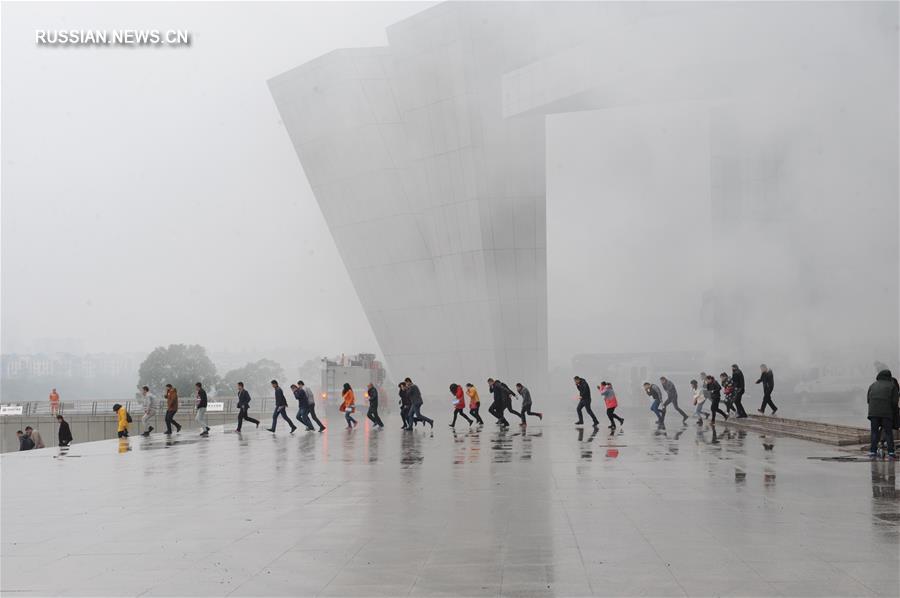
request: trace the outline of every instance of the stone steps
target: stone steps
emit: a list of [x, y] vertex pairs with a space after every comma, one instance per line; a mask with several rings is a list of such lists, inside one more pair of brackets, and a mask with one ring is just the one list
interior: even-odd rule
[[866, 442], [869, 436], [869, 430], [850, 426], [770, 416], [750, 415], [746, 419], [729, 418], [725, 425], [737, 428], [741, 428], [770, 433], [776, 435], [787, 436], [837, 446], [857, 445]]

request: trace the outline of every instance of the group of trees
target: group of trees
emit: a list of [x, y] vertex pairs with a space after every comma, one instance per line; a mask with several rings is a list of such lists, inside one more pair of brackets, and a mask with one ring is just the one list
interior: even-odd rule
[[192, 393], [196, 382], [201, 382], [207, 390], [221, 396], [236, 394], [235, 388], [238, 381], [242, 381], [251, 394], [265, 394], [271, 389], [270, 380], [283, 378], [284, 372], [280, 364], [267, 358], [248, 363], [244, 366], [227, 372], [224, 376], [219, 377], [215, 365], [208, 356], [204, 347], [197, 345], [176, 344], [154, 349], [142, 363], [139, 369], [139, 386], [147, 385], [154, 393], [162, 393], [166, 384], [172, 384], [182, 396]]

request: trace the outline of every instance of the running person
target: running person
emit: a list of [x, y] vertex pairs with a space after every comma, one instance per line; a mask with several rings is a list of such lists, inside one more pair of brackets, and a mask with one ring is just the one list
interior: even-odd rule
[[469, 397], [469, 412], [479, 425], [483, 425], [484, 423], [479, 413], [480, 405], [480, 398], [476, 388], [470, 383], [466, 383], [466, 392]]
[[410, 400], [409, 422], [413, 425], [419, 421], [429, 424], [433, 430], [433, 420], [421, 414], [421, 409], [424, 402], [418, 386], [413, 383], [408, 376], [405, 381]]
[[574, 376], [573, 380], [579, 392], [579, 401], [576, 410], [577, 410], [578, 420], [574, 425], [583, 425], [583, 420], [582, 411], [585, 409], [592, 419], [594, 428], [599, 427], [599, 422], [591, 408], [591, 393], [588, 382], [579, 376]]
[[400, 398], [399, 402], [400, 408], [400, 413], [403, 424], [402, 430], [412, 430], [412, 423], [409, 417], [411, 406], [411, 401], [405, 382], [400, 382], [398, 385], [398, 393]]
[[660, 378], [660, 382], [667, 395], [666, 400], [663, 404], [663, 417], [664, 417], [669, 404], [672, 404], [674, 408], [683, 418], [683, 424], [686, 423], [689, 417], [678, 405], [678, 396], [676, 386], [664, 376]]
[[306, 408], [307, 398], [306, 393], [296, 384], [292, 384], [290, 387], [294, 397], [298, 402], [298, 411], [296, 415], [297, 420], [309, 431], [315, 431], [308, 417], [308, 409]]
[[275, 407], [272, 418], [272, 427], [266, 430], [274, 433], [276, 429], [278, 417], [280, 416], [285, 420], [291, 428], [291, 435], [295, 432], [297, 427], [289, 417], [286, 412], [287, 404], [283, 391], [276, 380], [272, 380], [270, 384], [274, 390], [275, 394]]
[[354, 426], [358, 426], [358, 423], [352, 416], [355, 410], [355, 396], [349, 383], [344, 383], [342, 393], [342, 403], [339, 409], [339, 411], [343, 412], [348, 426], [347, 430], [351, 430]]
[[694, 415], [698, 417], [698, 425], [702, 425], [702, 420], [703, 416], [709, 417], [709, 413], [703, 411], [702, 409], [703, 405], [707, 399], [708, 393], [705, 389], [700, 388], [697, 379], [691, 379], [690, 384], [692, 391], [692, 397], [695, 408]]
[[532, 400], [529, 389], [520, 383], [516, 383], [517, 393], [522, 397], [521, 417], [522, 425], [526, 425], [526, 415], [536, 416], [542, 421], [542, 413], [538, 412], [532, 412]]
[[715, 424], [716, 416], [717, 413], [723, 416], [727, 422], [728, 417], [727, 413], [723, 412], [719, 409], [719, 404], [721, 397], [721, 392], [722, 388], [712, 375], [707, 375], [706, 380], [706, 388], [710, 395], [710, 402], [711, 424]]
[[176, 388], [171, 384], [166, 384], [166, 395], [167, 409], [165, 417], [166, 429], [165, 435], [172, 435], [172, 425], [176, 426], [176, 431], [180, 433], [182, 427], [174, 418], [179, 406], [179, 400]]
[[489, 412], [494, 416], [498, 425], [508, 427], [509, 423], [504, 416], [508, 396], [511, 391], [501, 381], [490, 378], [487, 381], [489, 385], [489, 389], [493, 397], [492, 403], [489, 408]]
[[158, 400], [156, 396], [150, 391], [149, 386], [142, 386], [141, 391], [145, 401], [144, 412], [141, 419], [142, 427], [144, 429], [143, 436], [148, 437], [154, 428], [150, 423], [156, 413]]
[[237, 406], [239, 410], [236, 432], [240, 432], [242, 427], [242, 422], [247, 421], [256, 424], [258, 429], [259, 424], [259, 420], [249, 417], [248, 412], [251, 399], [250, 393], [244, 388], [244, 382], [237, 382], [238, 397]]
[[315, 396], [309, 387], [305, 385], [303, 381], [299, 380], [297, 383], [298, 387], [303, 391], [307, 399], [306, 406], [308, 418], [319, 426], [319, 432], [323, 432], [326, 428], [317, 417], [315, 410]]
[[662, 396], [659, 387], [646, 381], [643, 385], [645, 392], [652, 400], [650, 410], [657, 416], [657, 424], [664, 424], [664, 412], [660, 410], [660, 405], [662, 402]]
[[760, 369], [761, 373], [759, 378], [756, 382], [756, 384], [763, 383], [763, 401], [759, 410], [757, 410], [764, 415], [767, 404], [772, 410], [772, 416], [776, 413], [778, 409], [772, 401], [772, 392], [774, 388], [774, 376], [772, 370], [767, 367], [766, 364], [761, 364]]
[[383, 429], [384, 425], [378, 414], [378, 399], [379, 397], [377, 389], [372, 383], [369, 383], [367, 389], [368, 403], [367, 418], [375, 425]]
[[616, 420], [618, 420], [620, 425], [624, 423], [624, 419], [614, 413], [618, 405], [617, 397], [616, 396], [611, 383], [604, 381], [602, 381], [600, 385], [597, 387], [601, 396], [604, 400], [607, 416], [610, 422], [609, 429], [616, 430]]
[[473, 422], [464, 412], [465, 406], [466, 405], [464, 393], [462, 387], [455, 383], [452, 383], [449, 388], [451, 394], [454, 408], [453, 417], [450, 427], [455, 427], [457, 416], [462, 416], [468, 423], [470, 427]]

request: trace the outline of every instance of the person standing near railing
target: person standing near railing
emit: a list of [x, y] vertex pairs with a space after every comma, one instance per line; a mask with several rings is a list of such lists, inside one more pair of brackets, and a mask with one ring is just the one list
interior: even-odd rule
[[245, 388], [243, 382], [237, 382], [238, 397], [237, 406], [239, 410], [236, 432], [241, 432], [243, 420], [256, 424], [257, 428], [258, 428], [260, 421], [248, 416], [249, 405], [251, 400], [250, 393]]
[[171, 384], [166, 384], [166, 393], [167, 409], [165, 417], [166, 428], [165, 435], [172, 435], [172, 426], [174, 425], [178, 433], [180, 433], [182, 427], [178, 422], [173, 419], [178, 410], [178, 406], [179, 400], [176, 387], [175, 389]]
[[49, 396], [50, 410], [51, 415], [55, 415], [59, 412], [60, 398], [56, 388], [53, 388], [51, 391]]
[[208, 425], [207, 414], [207, 409], [208, 399], [206, 391], [203, 388], [201, 382], [195, 382], [196, 392], [196, 420], [198, 424], [202, 429], [200, 436], [208, 436], [210, 429]]
[[150, 424], [152, 419], [155, 415], [157, 410], [157, 398], [150, 390], [147, 385], [142, 386], [141, 393], [144, 400], [144, 413], [141, 419], [142, 426], [145, 431], [141, 434], [145, 437], [148, 437], [154, 428]]

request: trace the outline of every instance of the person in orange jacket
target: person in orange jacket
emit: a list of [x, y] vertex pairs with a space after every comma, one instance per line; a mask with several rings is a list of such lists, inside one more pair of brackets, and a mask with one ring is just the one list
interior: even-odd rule
[[466, 392], [469, 397], [469, 412], [478, 423], [479, 425], [483, 425], [484, 423], [479, 413], [480, 405], [480, 398], [477, 390], [472, 383], [466, 383]]
[[468, 423], [470, 427], [473, 422], [464, 412], [465, 406], [466, 405], [464, 392], [463, 392], [462, 387], [455, 383], [452, 383], [449, 388], [450, 392], [451, 392], [454, 410], [452, 423], [448, 425], [451, 427], [455, 427], [457, 416], [461, 415]]
[[53, 388], [49, 396], [50, 409], [51, 415], [56, 415], [59, 411], [60, 398], [56, 388]]
[[355, 396], [351, 387], [348, 383], [344, 383], [342, 394], [343, 401], [339, 409], [340, 411], [344, 413], [348, 426], [348, 430], [359, 424], [352, 416], [352, 414], [355, 410]]

